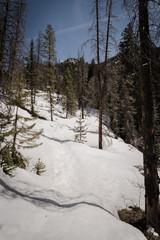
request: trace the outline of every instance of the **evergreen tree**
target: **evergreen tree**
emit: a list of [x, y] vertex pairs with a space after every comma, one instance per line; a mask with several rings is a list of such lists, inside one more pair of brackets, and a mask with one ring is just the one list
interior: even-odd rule
[[68, 114], [73, 115], [74, 115], [77, 107], [77, 103], [75, 87], [73, 83], [73, 78], [70, 70], [69, 67], [67, 67], [64, 75], [64, 89], [65, 101], [66, 117], [67, 119], [68, 115]]
[[9, 175], [11, 176], [13, 171], [15, 167], [13, 160], [10, 153], [9, 146], [7, 139], [7, 137], [11, 135], [12, 134], [12, 130], [9, 127], [11, 123], [12, 112], [12, 108], [6, 104], [4, 99], [0, 99], [0, 110], [1, 108], [0, 117], [0, 165], [4, 172]]
[[119, 72], [115, 63], [115, 61], [112, 61], [108, 67], [107, 86], [108, 91], [106, 93], [104, 99], [104, 106], [103, 113], [105, 117], [105, 126], [106, 124], [107, 128], [111, 128], [114, 133], [118, 138], [119, 134], [119, 118], [120, 110], [119, 106], [120, 102], [118, 89], [119, 85]]
[[82, 118], [82, 113], [80, 113], [79, 117], [76, 122], [77, 124], [77, 125], [74, 130], [75, 134], [75, 141], [81, 143], [87, 142], [86, 141], [86, 133], [87, 129], [85, 123], [84, 125], [85, 120], [83, 119]]
[[0, 33], [0, 87], [12, 86], [13, 84], [14, 77], [16, 74], [21, 61], [22, 55], [22, 51], [21, 53], [23, 43], [24, 33], [24, 14], [26, 7], [25, 0], [17, 0], [13, 1], [9, 0], [3, 0], [0, 5], [1, 6], [0, 17], [0, 24], [1, 22]]
[[37, 175], [42, 176], [40, 175], [46, 171], [45, 168], [46, 167], [44, 163], [39, 159], [38, 160], [38, 161], [35, 165], [33, 169], [36, 173]]
[[119, 135], [125, 142], [133, 144], [134, 141], [136, 137], [136, 133], [133, 115], [133, 110], [132, 106], [130, 102], [130, 98], [127, 87], [125, 81], [122, 77], [120, 77], [119, 82], [119, 90], [118, 88], [120, 102], [119, 105]]
[[5, 145], [4, 147], [0, 149], [0, 165], [3, 170], [4, 173], [10, 176], [13, 176], [12, 172], [14, 172], [12, 171], [16, 168], [16, 164], [15, 166], [13, 158], [12, 156], [9, 145]]
[[31, 107], [31, 114], [34, 115], [34, 106], [35, 100], [36, 88], [37, 72], [37, 66], [35, 57], [34, 48], [34, 43], [32, 38], [31, 40], [30, 47], [29, 58], [26, 60], [28, 60], [27, 69], [27, 80], [29, 87], [30, 91]]
[[46, 76], [47, 86], [47, 90], [49, 97], [50, 109], [51, 121], [53, 121], [54, 100], [55, 84], [55, 63], [56, 59], [55, 42], [55, 34], [53, 29], [51, 25], [47, 25], [47, 26], [45, 34], [43, 34], [43, 56], [45, 60], [45, 68], [44, 68]]
[[1, 150], [4, 144], [5, 144], [5, 140], [8, 135], [10, 135], [11, 131], [6, 131], [7, 127], [10, 123], [12, 115], [12, 108], [10, 106], [6, 105], [5, 100], [4, 102], [1, 98], [0, 100], [0, 110], [1, 108], [0, 117], [0, 148]]
[[43, 67], [41, 58], [42, 56], [42, 36], [41, 31], [39, 31], [36, 45], [36, 52], [35, 50], [36, 54], [34, 55], [36, 55], [37, 71], [37, 79], [36, 83], [37, 85], [37, 89], [45, 89], [43, 79]]
[[137, 142], [137, 136], [138, 138], [137, 132], [141, 135], [141, 109], [140, 104], [141, 106], [140, 88], [138, 87], [140, 84], [139, 79], [139, 75], [138, 62], [139, 52], [137, 44], [137, 39], [133, 31], [132, 23], [129, 23], [122, 33], [122, 39], [119, 45], [119, 51], [120, 49], [119, 58], [119, 86], [120, 112], [119, 117], [120, 117], [119, 121], [120, 125], [120, 136], [127, 142], [133, 144]]
[[78, 92], [79, 106], [81, 108], [82, 114], [82, 119], [84, 119], [84, 109], [87, 104], [88, 100], [87, 102], [87, 77], [88, 79], [87, 72], [87, 66], [85, 62], [83, 57], [81, 57], [78, 62], [77, 64], [78, 66]]
[[98, 98], [97, 100], [98, 92], [98, 85], [96, 76], [97, 74], [97, 67], [93, 58], [90, 65], [89, 63], [88, 70], [88, 82], [86, 91], [87, 91], [88, 106], [91, 108], [99, 109], [98, 108]]
[[25, 34], [24, 27], [24, 16], [26, 8], [26, 5], [25, 0], [14, 0], [16, 1], [11, 1], [13, 5], [11, 9], [11, 13], [13, 10], [12, 24], [11, 37], [10, 35], [9, 44], [10, 47], [9, 52], [9, 60], [8, 77], [8, 81], [11, 86], [14, 85], [14, 81], [16, 74], [21, 70], [17, 68], [21, 65], [23, 57], [23, 51], [22, 49], [24, 45], [24, 32]]

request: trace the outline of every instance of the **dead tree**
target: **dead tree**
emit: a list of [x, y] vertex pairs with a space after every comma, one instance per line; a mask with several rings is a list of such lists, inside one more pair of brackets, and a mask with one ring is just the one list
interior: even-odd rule
[[150, 50], [151, 46], [151, 42], [149, 28], [148, 5], [149, 0], [139, 0], [139, 20], [140, 42], [140, 62], [141, 66], [140, 73], [141, 86], [142, 104], [142, 117], [143, 133], [144, 147], [143, 151], [144, 165], [145, 189], [145, 209], [146, 219], [147, 225], [151, 225], [159, 232], [158, 219], [159, 192], [158, 180], [157, 163], [154, 146], [154, 109], [152, 88], [151, 73], [151, 54]]

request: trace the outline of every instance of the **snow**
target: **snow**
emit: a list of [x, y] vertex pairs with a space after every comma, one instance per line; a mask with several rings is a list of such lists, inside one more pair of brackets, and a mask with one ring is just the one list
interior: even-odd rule
[[[144, 201], [143, 176], [135, 166], [139, 165], [143, 165], [142, 154], [135, 148], [125, 143], [120, 139], [114, 139], [114, 134], [109, 133], [110, 137], [104, 137], [104, 150], [97, 149], [98, 137], [98, 113], [92, 110], [90, 116], [86, 117], [85, 122], [87, 126], [87, 142], [84, 144], [74, 143], [74, 128], [77, 118], [73, 116], [65, 120], [65, 113], [59, 103], [56, 105], [54, 119], [53, 123], [49, 119], [48, 106], [43, 93], [39, 93], [37, 100], [37, 109], [40, 115], [45, 117], [47, 120], [36, 119], [35, 131], [43, 128], [43, 132], [38, 142], [44, 143], [37, 148], [20, 150], [28, 158], [29, 164], [26, 170], [20, 169], [16, 169], [13, 179], [7, 176], [0, 170], [0, 239], [5, 240], [33, 240], [37, 239], [44, 240], [107, 240], [141, 240], [146, 239], [139, 230], [119, 220], [117, 211], [130, 205], [137, 205], [144, 209]], [[34, 165], [39, 158], [46, 166], [46, 172], [41, 176], [36, 175], [33, 170]], [[29, 112], [19, 109], [20, 114], [24, 116], [29, 116]], [[79, 116], [79, 110], [76, 115]]]

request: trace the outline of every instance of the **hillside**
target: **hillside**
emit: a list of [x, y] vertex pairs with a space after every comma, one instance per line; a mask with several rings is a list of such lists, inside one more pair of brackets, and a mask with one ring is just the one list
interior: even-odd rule
[[[141, 240], [146, 239], [140, 231], [130, 225], [120, 221], [117, 212], [120, 208], [125, 208], [131, 205], [137, 205], [144, 209], [144, 203], [143, 176], [136, 166], [142, 165], [142, 153], [130, 145], [126, 144], [120, 139], [114, 139], [114, 134], [110, 132], [110, 137], [104, 136], [104, 151], [97, 149], [98, 135], [98, 116], [96, 111], [92, 110], [90, 116], [86, 117], [85, 122], [87, 126], [87, 142], [84, 144], [74, 142], [74, 127], [76, 124], [76, 116], [65, 120], [65, 114], [60, 104], [57, 104], [55, 108], [54, 120], [52, 123], [49, 119], [48, 107], [42, 92], [37, 99], [36, 107], [38, 114], [48, 119], [48, 120], [36, 119], [35, 131], [43, 128], [43, 132], [38, 142], [44, 143], [37, 148], [21, 150], [29, 162], [27, 169], [15, 169], [13, 178], [7, 177], [0, 168], [0, 239], [7, 240], [33, 240], [37, 239], [44, 240], [107, 240]], [[33, 168], [39, 157], [46, 167], [46, 172], [39, 176], [34, 173]], [[24, 116], [30, 116], [28, 112], [20, 109], [20, 114]]]

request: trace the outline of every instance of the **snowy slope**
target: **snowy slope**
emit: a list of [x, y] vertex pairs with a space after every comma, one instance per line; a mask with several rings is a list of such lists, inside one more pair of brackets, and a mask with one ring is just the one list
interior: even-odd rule
[[[93, 111], [90, 117], [86, 117], [87, 133], [87, 144], [74, 143], [74, 133], [73, 129], [76, 124], [76, 117], [68, 119], [64, 118], [65, 114], [60, 105], [56, 105], [54, 121], [49, 121], [48, 106], [43, 96], [39, 96], [37, 103], [37, 108], [41, 116], [45, 116], [48, 120], [43, 120], [37, 119], [35, 130], [43, 128], [43, 132], [39, 141], [44, 143], [36, 149], [22, 150], [23, 154], [29, 159], [29, 165], [26, 170], [18, 169], [14, 172], [15, 178], [10, 178], [5, 175], [0, 170], [0, 239], [5, 240], [33, 240], [37, 239], [44, 240], [104, 240], [141, 240], [145, 239], [141, 232], [118, 219], [117, 210], [134, 204], [144, 208], [143, 177], [135, 166], [142, 165], [142, 154], [137, 150], [129, 145], [125, 144], [122, 140], [104, 136], [104, 151], [97, 149], [98, 135], [97, 131], [98, 127], [97, 113]], [[39, 157], [46, 166], [46, 172], [41, 176], [36, 175], [32, 170]], [[26, 116], [30, 115], [26, 111], [20, 110], [21, 114]]]

